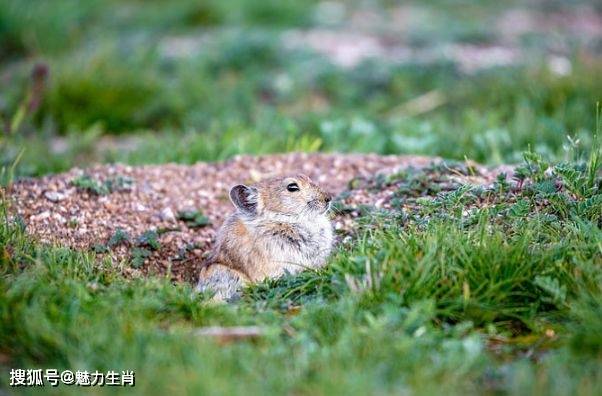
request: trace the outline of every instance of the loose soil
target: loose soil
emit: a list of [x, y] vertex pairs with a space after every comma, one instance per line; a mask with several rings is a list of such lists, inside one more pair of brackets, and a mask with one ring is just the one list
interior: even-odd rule
[[[125, 276], [142, 276], [148, 274], [169, 275], [173, 280], [195, 282], [205, 254], [210, 250], [217, 228], [234, 209], [228, 198], [229, 187], [241, 183], [251, 184], [265, 177], [304, 173], [326, 189], [339, 197], [339, 202], [346, 207], [370, 206], [385, 209], [390, 206], [390, 198], [395, 192], [394, 186], [381, 185], [375, 190], [374, 184], [360, 182], [372, 180], [378, 175], [389, 175], [408, 168], [419, 169], [441, 161], [440, 159], [414, 156], [382, 156], [370, 154], [319, 154], [294, 153], [256, 157], [239, 156], [225, 162], [215, 163], [199, 163], [191, 166], [171, 164], [154, 166], [100, 165], [85, 169], [74, 168], [68, 172], [36, 179], [20, 180], [8, 190], [12, 213], [22, 219], [29, 233], [41, 242], [85, 250], [94, 250], [121, 267]], [[507, 169], [490, 169], [472, 164], [475, 171], [468, 175], [457, 172], [450, 173], [457, 183], [464, 184], [491, 185], [498, 173]], [[332, 214], [335, 227], [342, 236], [351, 231], [357, 211], [339, 211]], [[112, 180], [113, 188], [100, 194], [74, 185], [74, 180], [84, 177], [100, 184]], [[153, 247], [138, 238], [149, 231], [157, 231], [159, 246]], [[208, 218], [210, 224], [183, 219], [182, 212], [201, 213]], [[137, 250], [139, 256], [134, 266], [129, 260]], [[411, 202], [414, 197], [407, 196], [407, 201]]]

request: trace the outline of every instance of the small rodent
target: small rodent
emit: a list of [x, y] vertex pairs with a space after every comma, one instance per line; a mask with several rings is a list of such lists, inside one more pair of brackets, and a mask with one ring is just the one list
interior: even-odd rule
[[294, 274], [308, 268], [317, 268], [324, 265], [332, 249], [333, 239], [332, 225], [327, 213], [330, 207], [331, 195], [325, 192], [306, 175], [299, 174], [294, 176], [273, 178], [265, 180], [252, 186], [236, 185], [229, 191], [230, 198], [237, 210], [227, 218], [217, 233], [215, 245], [201, 272], [198, 288], [201, 292], [209, 290], [215, 293], [214, 298], [220, 300], [230, 300], [237, 296], [241, 286], [249, 282], [256, 282], [269, 278], [276, 278], [288, 273]]

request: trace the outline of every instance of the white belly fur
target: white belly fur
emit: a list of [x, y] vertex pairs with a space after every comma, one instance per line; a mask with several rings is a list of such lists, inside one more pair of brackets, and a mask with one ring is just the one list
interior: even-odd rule
[[283, 275], [287, 273], [294, 274], [298, 273], [306, 269], [314, 269], [324, 266], [332, 248], [333, 238], [332, 226], [328, 218], [325, 215], [312, 218], [311, 221], [305, 221], [301, 223], [293, 223], [298, 232], [301, 243], [287, 243], [287, 241], [269, 236], [262, 237], [261, 243], [271, 259], [266, 269], [267, 271], [266, 276], [275, 277]]

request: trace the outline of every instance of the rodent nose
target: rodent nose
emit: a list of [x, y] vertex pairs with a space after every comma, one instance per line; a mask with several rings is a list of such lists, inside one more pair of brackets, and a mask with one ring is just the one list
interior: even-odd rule
[[332, 200], [332, 196], [329, 194], [325, 194], [324, 199], [326, 203], [330, 203]]

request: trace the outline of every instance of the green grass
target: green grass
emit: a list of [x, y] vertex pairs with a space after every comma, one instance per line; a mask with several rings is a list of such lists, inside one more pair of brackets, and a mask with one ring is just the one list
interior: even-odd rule
[[[66, 137], [66, 148], [51, 158], [38, 154], [48, 149], [48, 141], [54, 138], [53, 133], [18, 133], [4, 140], [2, 162], [11, 164], [21, 148], [25, 146], [24, 161], [16, 168], [20, 175], [36, 175], [63, 170], [92, 161], [120, 161], [134, 164], [172, 162], [190, 163], [226, 159], [236, 154], [281, 152], [293, 150], [394, 153], [436, 155], [454, 159], [470, 158], [487, 163], [518, 162], [522, 151], [529, 146], [551, 158], [562, 160], [567, 133], [585, 147], [591, 144], [594, 104], [602, 90], [599, 79], [591, 78], [599, 69], [584, 69], [581, 74], [563, 78], [553, 77], [545, 70], [518, 69], [511, 71], [491, 71], [470, 78], [455, 76], [451, 69], [431, 69], [432, 73], [444, 80], [435, 84], [425, 77], [415, 67], [392, 70], [376, 97], [367, 93], [370, 82], [363, 82], [343, 73], [330, 93], [324, 95], [331, 104], [325, 110], [294, 114], [294, 100], [285, 98], [266, 105], [255, 97], [265, 82], [253, 80], [254, 72], [233, 77], [198, 76], [199, 90], [188, 97], [184, 79], [174, 88], [148, 88], [132, 85], [128, 89], [139, 92], [139, 96], [126, 96], [131, 102], [122, 100], [118, 90], [109, 90], [106, 97], [75, 78], [67, 78], [69, 86], [60, 88], [49, 97], [72, 102], [58, 105], [51, 101], [49, 109], [56, 105], [57, 119], [73, 117], [71, 121], [84, 125], [103, 121], [81, 133], [77, 128]], [[158, 133], [147, 129], [136, 133], [134, 147], [97, 152], [93, 149], [97, 140], [109, 126], [160, 128], [163, 132]], [[396, 113], [397, 104], [434, 89], [441, 92], [446, 101], [441, 107], [423, 115], [406, 116]], [[315, 87], [300, 87], [294, 98], [310, 96]], [[106, 89], [112, 78], [107, 76], [108, 83], [92, 79]], [[87, 103], [95, 107], [90, 111], [80, 111]], [[177, 105], [166, 102], [177, 97]], [[84, 98], [96, 98], [93, 105]], [[154, 119], [161, 121], [154, 126]]]
[[[602, 91], [602, 66], [592, 47], [564, 30], [554, 37], [522, 38], [516, 46], [531, 57], [514, 65], [486, 69], [474, 74], [465, 74], [458, 65], [444, 59], [430, 63], [366, 61], [350, 69], [342, 69], [318, 53], [286, 46], [283, 33], [300, 25], [319, 29], [330, 26], [315, 16], [314, 2], [253, 2], [242, 0], [198, 2], [184, 1], [169, 7], [159, 0], [143, 7], [137, 2], [88, 2], [82, 8], [69, 0], [60, 0], [54, 8], [39, 0], [24, 8], [20, 2], [4, 0], [6, 7], [0, 7], [0, 31], [5, 31], [0, 47], [9, 54], [0, 64], [0, 124], [4, 133], [0, 140], [0, 165], [11, 165], [24, 147], [25, 151], [15, 170], [17, 176], [38, 176], [96, 162], [120, 161], [135, 164], [144, 163], [214, 161], [242, 153], [258, 154], [294, 150], [426, 154], [461, 160], [466, 157], [485, 163], [518, 162], [525, 147], [562, 161], [567, 134], [587, 148], [591, 141], [594, 119], [592, 110]], [[461, 10], [444, 0], [417, 4], [416, 24], [409, 24], [410, 48], [436, 50], [445, 43], [492, 45], [502, 40], [492, 28], [500, 9], [493, 3], [466, 2]], [[568, 75], [555, 75], [548, 67], [549, 48], [561, 41], [572, 49], [567, 56], [573, 67]], [[96, 149], [101, 137], [134, 136], [135, 146], [106, 151]], [[186, 57], [173, 57], [164, 52], [177, 37], [189, 37], [195, 49]], [[563, 11], [562, 5], [545, 3], [531, 8], [543, 12]], [[416, 107], [415, 100], [424, 96], [438, 99], [425, 108]], [[385, 14], [391, 3], [367, 5], [367, 9]], [[49, 74], [30, 76], [41, 64]], [[360, 6], [350, 3], [348, 13]], [[56, 140], [66, 139], [57, 150]], [[46, 156], [50, 144], [53, 156]]]
[[209, 0], [201, 2], [185, 0], [173, 4], [162, 1], [153, 1], [143, 5], [137, 0], [111, 0], [107, 1], [91, 0], [84, 4], [71, 0], [60, 0], [50, 4], [42, 0], [32, 0], [24, 7], [21, 2], [13, 0], [1, 0], [0, 5], [0, 55], [44, 55], [60, 53], [77, 48], [100, 33], [106, 36], [143, 32], [147, 34], [158, 34], [168, 32], [176, 32], [190, 28], [223, 25], [251, 26], [255, 25], [280, 26], [303, 26], [309, 22], [313, 1], [296, 2], [288, 0], [282, 1], [267, 0], [259, 4], [249, 0]]
[[[172, 284], [165, 278], [123, 279], [119, 265], [97, 260], [93, 254], [33, 243], [21, 224], [5, 214], [0, 225], [1, 276], [0, 281], [0, 353], [9, 358], [9, 367], [53, 367], [73, 369], [135, 369], [138, 386], [123, 393], [161, 394], [167, 391], [216, 394], [249, 392], [258, 393], [344, 394], [385, 393], [484, 393], [595, 394], [601, 385], [602, 346], [600, 314], [602, 307], [602, 234], [599, 210], [602, 184], [598, 149], [594, 149], [588, 162], [574, 161], [549, 167], [540, 156], [527, 152], [525, 164], [515, 176], [525, 181], [516, 189], [501, 181], [487, 190], [462, 186], [428, 201], [418, 197], [419, 206], [414, 211], [382, 216], [377, 211], [365, 216], [353, 244], [341, 245], [325, 269], [271, 281], [249, 288], [237, 304], [215, 305], [196, 293], [190, 284]], [[267, 333], [258, 340], [221, 345], [194, 334], [196, 328], [211, 325], [261, 325]], [[421, 175], [400, 174], [383, 181], [406, 197], [421, 196], [424, 186], [407, 180], [427, 180]], [[59, 388], [60, 393], [73, 389]]]

